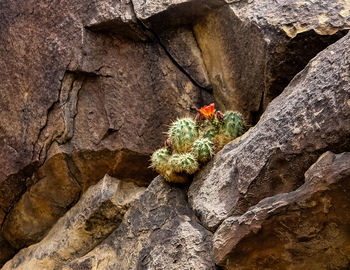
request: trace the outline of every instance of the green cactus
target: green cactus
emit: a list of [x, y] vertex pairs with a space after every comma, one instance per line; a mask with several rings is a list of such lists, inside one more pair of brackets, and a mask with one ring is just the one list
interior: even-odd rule
[[246, 127], [242, 116], [240, 113], [231, 111], [229, 111], [224, 114], [224, 119], [221, 125], [220, 129], [218, 133], [213, 140], [215, 147], [217, 151], [221, 150], [227, 143], [240, 136], [244, 133]]
[[151, 166], [169, 182], [180, 183], [186, 183], [189, 179], [189, 175], [194, 174], [199, 168], [199, 163], [205, 163], [211, 159], [215, 152], [219, 151], [222, 147], [230, 141], [243, 134], [245, 130], [245, 126], [242, 115], [236, 112], [229, 111], [224, 114], [220, 111], [216, 111], [214, 103], [201, 108], [198, 113], [195, 119], [189, 118], [185, 118], [179, 119], [171, 124], [168, 133], [168, 138], [165, 142], [164, 147], [154, 152], [151, 158]]
[[229, 111], [224, 113], [224, 118], [223, 129], [222, 129], [224, 134], [231, 138], [231, 140], [236, 138], [240, 136], [244, 133], [245, 129], [245, 126], [243, 118], [241, 114], [237, 112]]
[[211, 140], [215, 137], [219, 130], [218, 126], [211, 123], [212, 122], [207, 122], [205, 126], [201, 129], [200, 133], [201, 137], [205, 138], [209, 138], [207, 139]]
[[173, 154], [169, 159], [169, 164], [171, 169], [176, 173], [181, 173], [194, 174], [199, 168], [199, 166], [197, 161], [195, 157], [190, 153], [185, 153], [183, 154]]
[[160, 174], [165, 174], [168, 169], [169, 171], [169, 165], [168, 161], [171, 155], [170, 154], [168, 150], [164, 147], [159, 149], [152, 154], [151, 161], [151, 168], [153, 168]]
[[179, 119], [171, 124], [168, 134], [172, 146], [174, 151], [178, 153], [182, 153], [189, 152], [193, 143], [198, 137], [198, 129], [196, 124], [194, 120], [190, 118], [181, 118], [183, 119]]
[[207, 138], [200, 138], [202, 139], [198, 139], [193, 143], [192, 152], [194, 156], [195, 157], [196, 157], [198, 161], [203, 163], [206, 162], [211, 159], [211, 158], [214, 154], [214, 145], [212, 141]]

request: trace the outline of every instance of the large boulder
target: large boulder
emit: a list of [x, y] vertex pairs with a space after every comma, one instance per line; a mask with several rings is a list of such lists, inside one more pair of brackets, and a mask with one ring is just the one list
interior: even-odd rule
[[246, 134], [225, 146], [223, 150], [219, 152], [211, 162], [198, 173], [189, 189], [189, 201], [192, 208], [205, 226], [213, 231], [227, 216], [243, 214], [250, 207], [265, 197], [294, 190], [303, 183], [303, 174], [312, 163], [325, 151], [332, 150], [337, 152], [350, 150], [350, 86], [349, 82], [350, 74], [349, 66], [350, 62], [350, 33], [343, 38], [323, 51], [308, 64], [305, 69], [295, 77], [281, 95], [271, 102], [257, 125], [249, 130]]
[[334, 154], [327, 151], [305, 174], [305, 184], [293, 192], [281, 194], [263, 200], [251, 208], [241, 216], [227, 218], [215, 233], [213, 242], [215, 261], [226, 269], [246, 270], [253, 269], [348, 269], [350, 265], [350, 240], [349, 236], [350, 216], [350, 153]]
[[[154, 178], [154, 174], [149, 168], [149, 154], [165, 140], [164, 133], [170, 121], [179, 116], [193, 112], [195, 107], [203, 105], [210, 96], [194, 84], [188, 76], [176, 65], [156, 39], [140, 26], [136, 18], [130, 1], [62, 1], [58, 4], [42, 4], [37, 1], [15, 2], [0, 0], [1, 33], [0, 38], [0, 77], [2, 88], [0, 95], [0, 168], [0, 211], [5, 217], [1, 234], [18, 249], [39, 240], [58, 218], [78, 200], [81, 193], [108, 173], [118, 178], [146, 185]], [[28, 224], [35, 224], [34, 229]]]
[[131, 269], [216, 269], [213, 261], [212, 250], [211, 233], [205, 230], [202, 226], [197, 223], [195, 218], [186, 201], [186, 196], [183, 188], [173, 186], [166, 182], [160, 176], [155, 178], [147, 189], [133, 205], [126, 214], [122, 223], [106, 240], [86, 255], [73, 261], [63, 268], [64, 270], [93, 269], [118, 269], [122, 270]]
[[350, 29], [350, 20], [349, 5], [347, 0], [333, 1], [324, 0], [312, 1], [284, 0], [280, 1], [272, 0], [254, 1], [229, 1], [234, 3], [216, 10], [198, 20], [194, 25], [195, 36], [201, 50], [218, 105], [225, 110], [229, 109], [237, 110], [243, 113], [248, 121], [255, 123], [270, 101], [283, 91], [293, 77], [319, 52], [334, 42], [345, 34], [344, 30]]
[[90, 187], [75, 206], [70, 209], [54, 226], [41, 242], [36, 244], [22, 250], [11, 260], [4, 265], [3, 270], [10, 269], [43, 269], [47, 270], [60, 268], [63, 264], [83, 255], [84, 255], [107, 237], [120, 224], [125, 213], [132, 203], [137, 198], [144, 192], [145, 188], [137, 186], [131, 182], [120, 181], [107, 175], [95, 185]]

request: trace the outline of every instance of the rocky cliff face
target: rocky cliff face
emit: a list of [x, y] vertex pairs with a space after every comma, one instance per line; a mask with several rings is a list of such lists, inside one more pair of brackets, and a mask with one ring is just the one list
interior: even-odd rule
[[[5, 269], [304, 269], [350, 269], [350, 181], [350, 68], [350, 3], [346, 0], [332, 1], [256, 1], [202, 0], [46, 1], [0, 1], [0, 115], [0, 265]], [[222, 110], [239, 110], [252, 127], [246, 134], [230, 143], [196, 175], [189, 186], [170, 185], [148, 168], [150, 154], [164, 142], [167, 125], [178, 117], [193, 115], [197, 108], [214, 101]]]

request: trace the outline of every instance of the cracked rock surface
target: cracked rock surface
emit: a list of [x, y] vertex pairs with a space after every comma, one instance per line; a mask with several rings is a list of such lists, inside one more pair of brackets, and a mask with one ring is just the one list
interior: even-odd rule
[[136, 18], [130, 1], [62, 1], [58, 4], [52, 3], [42, 4], [38, 1], [10, 2], [3, 0], [1, 4], [0, 64], [4, 67], [0, 72], [2, 84], [0, 103], [0, 195], [0, 215], [2, 226], [1, 238], [17, 249], [39, 241], [45, 233], [79, 198], [84, 191], [107, 173], [122, 180], [132, 181], [140, 185], [147, 185], [155, 175], [149, 168], [149, 154], [165, 140], [164, 133], [170, 121], [192, 111], [211, 100], [210, 95], [195, 85], [172, 60], [164, 49], [152, 35], [141, 27]]
[[122, 270], [127, 269], [195, 269], [202, 270], [216, 269], [213, 259], [211, 249], [211, 233], [198, 224], [186, 201], [186, 195], [183, 189], [169, 184], [160, 176], [155, 178], [147, 189], [127, 212], [122, 223], [107, 239], [86, 255], [71, 262], [62, 269], [67, 270], [90, 269], [118, 269]]
[[285, 0], [256, 0], [252, 1], [238, 1], [214, 11], [198, 20], [194, 25], [193, 29], [204, 59], [217, 103], [224, 110], [233, 109], [242, 112], [249, 122], [256, 123], [259, 117], [271, 100], [281, 93], [295, 75], [304, 68], [309, 61], [319, 52], [343, 36], [350, 27], [350, 6], [347, 0], [332, 1], [324, 0], [311, 1]]
[[132, 183], [124, 182], [107, 175], [95, 185], [90, 187], [77, 204], [73, 207], [60, 219], [56, 223], [43, 240], [36, 244], [22, 250], [10, 261], [2, 268], [3, 270], [10, 269], [58, 269], [65, 263], [73, 259], [84, 255], [108, 236], [120, 224], [123, 217], [129, 207], [144, 191], [145, 187], [139, 187]]
[[350, 217], [349, 211], [350, 205], [350, 153], [334, 154], [326, 151], [305, 173], [305, 183], [297, 190], [267, 198], [258, 203], [241, 216], [229, 217], [223, 222], [214, 235], [214, 255], [216, 262], [226, 269], [237, 269], [241, 270], [258, 269], [348, 269], [350, 265], [349, 231]]
[[189, 199], [191, 206], [206, 227], [213, 230], [226, 218], [231, 215], [243, 214], [250, 207], [265, 197], [294, 190], [303, 183], [303, 174], [312, 163], [324, 152], [328, 150], [339, 151], [349, 151], [350, 143], [350, 106], [349, 102], [350, 88], [350, 66], [350, 33], [346, 36], [323, 51], [308, 64], [305, 69], [295, 77], [281, 95], [272, 101], [269, 105], [258, 124], [241, 137], [228, 144], [215, 156], [213, 160], [197, 174], [189, 189]]
[[[348, 207], [348, 153], [350, 149], [350, 40], [349, 1], [298, 0], [110, 0], [16, 1], [0, 0], [0, 268], [6, 263], [3, 269], [63, 269], [67, 270], [114, 269], [343, 269], [349, 268], [349, 219], [346, 213]], [[170, 185], [149, 168], [150, 153], [163, 145], [169, 123], [180, 117], [195, 116], [199, 107], [215, 102], [217, 110], [239, 110], [251, 128], [247, 133], [229, 144], [195, 175], [192, 185]]]

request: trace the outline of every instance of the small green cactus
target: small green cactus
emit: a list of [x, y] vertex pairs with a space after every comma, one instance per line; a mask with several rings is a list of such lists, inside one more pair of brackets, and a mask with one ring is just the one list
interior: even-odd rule
[[154, 152], [151, 158], [151, 166], [169, 182], [180, 183], [186, 183], [189, 179], [189, 175], [193, 174], [198, 170], [200, 165], [210, 160], [215, 152], [219, 151], [222, 147], [230, 141], [243, 134], [245, 130], [245, 126], [242, 115], [236, 112], [229, 111], [224, 114], [215, 110], [215, 103], [201, 108], [198, 113], [195, 119], [189, 118], [183, 118], [177, 120], [171, 124], [168, 133], [168, 137], [164, 143], [164, 147]]
[[179, 119], [171, 124], [168, 134], [170, 141], [174, 151], [178, 153], [182, 153], [189, 152], [191, 148], [192, 144], [198, 137], [198, 129], [196, 124], [194, 120], [190, 118], [181, 118], [183, 119]]
[[209, 138], [207, 139], [211, 140], [215, 137], [219, 130], [218, 126], [213, 124], [214, 123], [209, 122], [206, 126], [202, 128], [200, 133], [202, 138]]
[[217, 151], [221, 150], [227, 143], [240, 136], [244, 133], [246, 127], [245, 126], [244, 121], [242, 115], [237, 112], [236, 112], [229, 111], [224, 114], [224, 118], [221, 124], [220, 129], [218, 133], [213, 140], [215, 147]]
[[165, 174], [169, 167], [168, 161], [170, 157], [170, 154], [168, 150], [164, 147], [159, 149], [152, 154], [151, 161], [151, 168], [153, 168], [160, 174]]
[[232, 138], [231, 140], [236, 138], [240, 136], [244, 133], [245, 129], [245, 126], [243, 118], [241, 114], [237, 112], [236, 112], [229, 111], [224, 114], [223, 133], [229, 137]]
[[200, 138], [202, 139], [198, 139], [193, 143], [192, 152], [194, 156], [195, 157], [196, 157], [198, 161], [203, 163], [206, 162], [211, 159], [211, 158], [214, 154], [214, 145], [212, 141], [210, 139], [206, 138]]
[[199, 168], [198, 162], [197, 161], [195, 157], [190, 153], [185, 153], [183, 154], [174, 154], [170, 157], [169, 162], [170, 168], [176, 173], [181, 173], [194, 174]]

